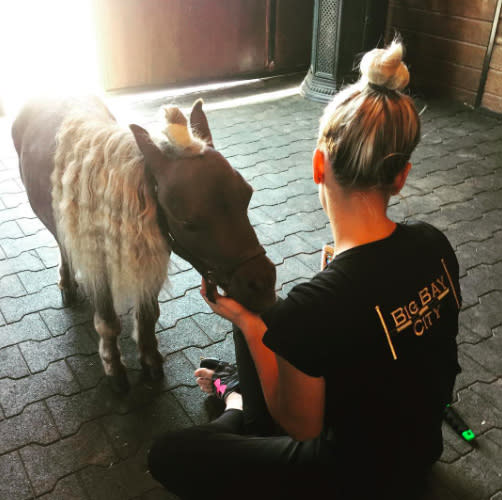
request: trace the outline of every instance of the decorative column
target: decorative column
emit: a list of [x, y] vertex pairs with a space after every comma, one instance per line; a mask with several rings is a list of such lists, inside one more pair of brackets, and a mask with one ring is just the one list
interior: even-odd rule
[[388, 0], [315, 0], [314, 11], [312, 54], [310, 68], [301, 86], [301, 93], [306, 97], [315, 101], [328, 102], [343, 84], [349, 83], [358, 77], [357, 67], [359, 60], [363, 53], [377, 46], [383, 44]]

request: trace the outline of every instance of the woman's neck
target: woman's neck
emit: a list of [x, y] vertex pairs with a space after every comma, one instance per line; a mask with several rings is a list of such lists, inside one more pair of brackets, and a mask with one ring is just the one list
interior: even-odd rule
[[329, 190], [326, 197], [326, 211], [331, 223], [332, 231], [335, 244], [335, 255], [351, 248], [375, 241], [388, 237], [395, 230], [396, 224], [386, 216], [388, 197], [377, 191], [367, 191], [347, 192], [337, 186]]

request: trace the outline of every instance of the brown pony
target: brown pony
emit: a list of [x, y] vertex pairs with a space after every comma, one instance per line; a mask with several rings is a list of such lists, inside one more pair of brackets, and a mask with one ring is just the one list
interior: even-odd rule
[[253, 189], [214, 147], [201, 99], [195, 103], [190, 113], [190, 127], [182, 111], [174, 107], [165, 108], [166, 128], [156, 136], [137, 125], [120, 126], [102, 102], [96, 97], [30, 101], [22, 110], [13, 124], [12, 135], [19, 158], [21, 175], [33, 210], [58, 241], [61, 257], [59, 286], [65, 306], [76, 299], [77, 280], [91, 299], [95, 309], [94, 325], [100, 337], [99, 350], [105, 372], [119, 391], [128, 389], [128, 381], [117, 343], [121, 327], [117, 313], [133, 306], [135, 319], [134, 336], [137, 342], [140, 360], [146, 374], [153, 378], [161, 378], [163, 358], [158, 351], [154, 330], [159, 314], [158, 295], [166, 279], [170, 252], [174, 251], [193, 265], [207, 281], [210, 291], [218, 285], [234, 298], [252, 310], [261, 312], [275, 301], [275, 269], [259, 243], [246, 213]]

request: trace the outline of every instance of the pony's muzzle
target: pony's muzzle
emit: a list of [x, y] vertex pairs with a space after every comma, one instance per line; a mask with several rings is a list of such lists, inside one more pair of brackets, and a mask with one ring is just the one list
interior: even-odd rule
[[273, 305], [276, 300], [275, 288], [276, 278], [276, 271], [275, 267], [268, 257], [264, 255], [259, 255], [240, 266], [232, 276], [228, 289], [228, 294], [251, 311], [259, 313], [264, 311]]

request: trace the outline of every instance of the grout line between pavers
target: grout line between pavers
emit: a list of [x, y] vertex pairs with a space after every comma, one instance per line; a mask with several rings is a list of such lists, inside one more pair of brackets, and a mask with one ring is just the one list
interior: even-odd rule
[[[232, 148], [238, 146], [244, 146], [257, 143], [269, 140], [270, 134], [265, 134], [266, 130], [271, 130], [273, 134], [273, 130], [278, 128], [278, 125], [272, 125], [274, 126], [269, 126], [262, 129], [257, 129], [253, 132], [257, 132], [263, 135], [256, 139], [250, 141], [244, 142], [237, 142], [226, 144], [220, 150], [225, 157], [224, 150]], [[296, 135], [305, 132], [305, 136], [312, 133], [312, 127], [303, 127], [295, 128], [295, 130], [290, 133], [276, 133], [275, 136], [278, 137], [287, 137], [294, 134]], [[307, 137], [298, 139], [299, 140], [311, 140]], [[315, 136], [310, 139], [315, 142], [316, 138]], [[219, 139], [225, 139], [232, 136], [232, 135], [225, 137]]]
[[[495, 175], [496, 171], [492, 171], [482, 175], [474, 176], [476, 175], [471, 175], [465, 178], [458, 182], [453, 183], [449, 183], [445, 182], [437, 186], [435, 186], [427, 190], [422, 189], [420, 186], [413, 184], [413, 187], [420, 192], [417, 194], [411, 194], [406, 197], [416, 196], [433, 193], [436, 190], [443, 188], [453, 188], [465, 183], [470, 180], [475, 180], [490, 176]], [[444, 170], [436, 170], [417, 180], [426, 179], [424, 178], [428, 176], [433, 176], [437, 172], [447, 173], [451, 170], [457, 170], [459, 166], [455, 166], [451, 168]], [[494, 189], [485, 189], [481, 191], [473, 193], [472, 197], [467, 199], [467, 201], [474, 198], [474, 195], [484, 192], [490, 192], [499, 190], [500, 188]]]
[[[473, 386], [477, 384], [490, 385], [497, 381], [502, 380], [501, 378], [497, 376], [493, 381], [487, 382], [480, 380], [477, 379], [471, 382], [465, 386], [461, 388], [455, 390], [453, 403], [458, 403], [462, 401], [462, 399], [460, 396], [461, 393], [471, 389]], [[479, 365], [480, 364], [476, 362], [476, 364], [478, 364]]]
[[[33, 257], [39, 260], [39, 261], [45, 269], [46, 268], [45, 264], [42, 258], [38, 253], [36, 249], [31, 249], [33, 250], [28, 250], [22, 253], [27, 253]], [[43, 248], [45, 247], [41, 247], [39, 248]]]
[[[51, 234], [46, 227], [44, 227], [40, 228], [33, 233], [31, 233], [28, 235], [24, 234], [24, 230], [23, 232], [21, 228], [17, 223], [18, 219], [14, 219], [10, 221], [5, 221], [8, 222], [15, 222], [20, 231], [23, 235], [22, 236], [14, 237], [9, 237], [1, 238], [0, 241], [2, 242], [9, 243], [9, 241], [15, 241], [28, 238], [39, 234], [43, 232], [49, 232], [49, 234]], [[56, 246], [53, 248], [57, 248], [57, 244]], [[15, 256], [13, 257], [8, 257], [10, 258], [14, 258]]]
[[[496, 287], [494, 288], [489, 290], [485, 292], [480, 294], [477, 296], [478, 300], [478, 302], [477, 303], [472, 305], [473, 306], [467, 306], [466, 310], [478, 304], [480, 304], [479, 299], [480, 299], [494, 292], [502, 292], [502, 290]], [[487, 265], [490, 266], [492, 265]]]
[[[297, 258], [297, 257], [302, 255], [311, 256], [321, 252], [321, 248], [319, 248], [319, 249], [308, 252], [304, 251], [293, 254], [283, 258], [282, 261], [278, 262], [275, 267], [277, 267], [284, 264], [287, 259], [293, 258]], [[303, 276], [298, 276], [298, 277], [283, 283], [282, 287], [281, 288], [286, 284], [296, 280], [301, 279], [310, 280], [311, 278], [312, 277], [307, 278], [301, 277]], [[309, 266], [305, 264], [306, 267], [310, 267]], [[312, 271], [314, 271], [313, 268]]]
[[78, 471], [72, 471], [57, 478], [54, 485], [50, 490], [42, 492], [42, 493], [36, 496], [33, 496], [33, 499], [35, 500], [44, 496], [49, 495], [54, 493], [60, 482], [73, 475], [75, 475], [77, 481], [81, 487], [86, 497], [85, 499], [78, 499], [81, 500], [90, 500], [90, 497], [85, 489], [80, 482], [78, 477], [77, 474]]
[[[75, 381], [76, 381], [80, 389], [79, 394], [83, 391], [84, 388], [79, 378], [72, 368], [70, 364], [67, 362], [68, 358], [75, 356], [86, 356], [85, 354], [81, 353], [75, 353], [69, 356], [63, 356], [65, 357], [53, 361], [64, 361], [64, 363], [70, 373]], [[97, 353], [96, 352], [91, 354], [87, 354], [87, 356], [93, 356]], [[48, 363], [46, 367], [42, 372], [47, 370], [49, 365]]]
[[455, 448], [455, 452], [459, 455], [452, 460], [439, 459], [438, 461], [447, 465], [451, 465], [460, 460], [464, 458], [468, 455], [474, 452], [474, 448], [472, 446], [471, 448], [464, 452], [456, 450]]
[[[4, 417], [7, 419], [20, 416], [26, 409], [27, 407], [32, 405], [36, 403], [42, 403], [46, 399], [56, 396], [62, 397], [69, 397], [74, 396], [82, 392], [80, 389], [79, 391], [75, 391], [68, 394], [63, 394], [59, 392], [54, 393], [47, 396], [47, 395], [39, 399], [37, 399], [27, 402], [18, 412]], [[24, 378], [29, 378], [31, 375], [27, 375], [19, 379], [13, 379], [9, 377], [4, 377], [2, 380], [6, 378], [16, 381], [21, 380]], [[48, 446], [51, 444], [38, 444], [41, 446]], [[4, 413], [5, 415], [5, 410]]]
[[[6, 322], [6, 325], [12, 325], [18, 323], [23, 320], [23, 318], [31, 314], [38, 313], [49, 309], [62, 310], [66, 308], [64, 306], [60, 308], [45, 307], [47, 308], [39, 309], [35, 310], [24, 313], [18, 320], [9, 322]], [[28, 297], [32, 296], [37, 295], [43, 290], [46, 288], [49, 288], [55, 286], [55, 284], [51, 284], [45, 286], [37, 292], [26, 294], [22, 296], [18, 297], [2, 297], [2, 299], [16, 299]]]
[[[40, 219], [36, 216], [32, 217], [21, 217], [7, 220], [0, 222], [0, 227], [5, 224], [16, 222], [16, 223], [21, 220], [38, 220]], [[25, 235], [28, 236], [30, 235]], [[0, 211], [1, 213], [1, 209]]]
[[[7, 211], [11, 210], [13, 211], [21, 207], [30, 207], [31, 210], [31, 204], [30, 206], [28, 199], [24, 201], [20, 202], [15, 205], [9, 206], [5, 206], [5, 208], [1, 210], [0, 209], [0, 213], [3, 211]], [[10, 219], [2, 222], [8, 222], [16, 220], [15, 217], [14, 219]], [[35, 217], [33, 218], [37, 218], [39, 217]]]
[[[258, 189], [254, 189], [253, 193], [262, 193], [265, 191], [274, 191], [278, 189], [283, 189], [289, 187], [291, 183], [308, 181], [312, 178], [309, 171], [308, 175], [303, 176], [299, 175], [283, 184], [269, 187], [262, 187]], [[275, 174], [259, 174], [262, 175], [269, 175], [267, 176], [276, 175]], [[282, 173], [288, 170], [286, 168]]]
[[[285, 215], [282, 219], [275, 219], [269, 222], [259, 222], [252, 227], [256, 228], [262, 226], [272, 226], [284, 222], [288, 219], [293, 217], [297, 217], [303, 215], [308, 215], [312, 214], [316, 212], [321, 212], [324, 214], [324, 210], [320, 207], [312, 210], [308, 210], [300, 211]], [[284, 202], [271, 206], [277, 206], [282, 204], [286, 204], [289, 199]], [[260, 208], [259, 206], [254, 208]], [[270, 207], [270, 205], [267, 206]], [[302, 231], [297, 231], [300, 232]]]
[[313, 190], [312, 192], [308, 192], [300, 193], [289, 196], [283, 201], [278, 202], [269, 204], [263, 203], [262, 204], [251, 207], [251, 210], [264, 207], [273, 207], [286, 203], [290, 200], [292, 200], [301, 196], [314, 196], [317, 192]]
[[16, 453], [22, 465], [24, 473], [30, 488], [32, 494], [32, 498], [36, 498], [35, 490], [33, 485], [29, 474], [21, 454], [19, 451], [20, 448], [16, 450]]
[[[467, 352], [466, 353], [463, 349], [462, 354], [462, 355], [469, 359], [472, 363], [479, 366], [484, 370], [490, 375], [492, 376], [492, 380], [489, 381], [489, 382], [478, 380], [478, 382], [488, 384], [490, 384], [494, 382], [499, 379], [499, 375], [497, 373], [493, 373], [490, 369], [485, 366], [478, 360], [473, 357]], [[461, 390], [463, 389], [458, 389]]]
[[[315, 145], [315, 139], [305, 138], [307, 139], [301, 139], [291, 140], [290, 142], [283, 144], [279, 146], [267, 146], [259, 149], [261, 154], [265, 151], [272, 150], [276, 149], [277, 150], [287, 149], [287, 147], [299, 143], [308, 142], [311, 146], [314, 142]], [[257, 152], [251, 152], [249, 153], [244, 153], [231, 155], [226, 157], [227, 161], [237, 157], [244, 157], [252, 156], [257, 154]], [[295, 151], [284, 157], [279, 157], [284, 158], [291, 156], [291, 154], [297, 153], [305, 151], [306, 152], [311, 150], [312, 148], [307, 149], [309, 150], [305, 149], [306, 150], [300, 149], [299, 151]], [[271, 162], [280, 158], [271, 158], [266, 161]]]
[[[480, 266], [494, 266], [501, 263], [502, 259], [500, 259], [493, 262], [480, 262], [473, 265], [465, 269], [467, 273]], [[470, 240], [465, 243], [478, 243], [486, 241], [486, 239], [484, 240]], [[480, 296], [487, 295], [485, 294], [490, 292], [488, 292], [485, 293]], [[487, 239], [491, 239], [493, 237], [491, 237]]]
[[494, 332], [494, 330], [495, 330], [501, 326], [502, 326], [502, 322], [492, 327], [490, 327], [491, 332], [489, 336], [485, 337], [480, 337], [480, 335], [470, 328], [464, 325], [464, 328], [466, 328], [473, 334], [481, 338], [476, 342], [464, 341], [460, 341], [457, 346], [465, 345], [472, 346], [476, 346], [482, 343], [491, 339], [496, 336]]
[[[477, 296], [477, 302], [467, 305], [462, 304], [461, 312], [468, 311], [473, 308], [479, 306], [481, 303], [479, 299], [483, 297], [485, 297], [494, 292], [502, 292], [502, 291], [496, 288], [491, 290], [490, 290], [482, 294]], [[460, 278], [463, 278], [468, 275], [465, 275]]]
[[[502, 191], [502, 187], [498, 187], [498, 188], [492, 190], [488, 189], [484, 189], [480, 191], [473, 193], [472, 192], [472, 197], [469, 193], [469, 198], [462, 199], [461, 201], [455, 201], [447, 202], [438, 206], [440, 206], [440, 208], [447, 207], [454, 204], [465, 203], [470, 201], [474, 201], [476, 196], [478, 196], [484, 193], [496, 193], [500, 191]], [[498, 208], [492, 208], [488, 209], [488, 211], [492, 211], [498, 209], [500, 209], [500, 207], [496, 207]], [[482, 212], [483, 214], [486, 212]]]
[[[19, 345], [23, 342], [16, 342], [18, 343], [14, 344], [16, 346], [19, 353], [26, 367], [29, 374], [22, 377], [15, 378], [15, 380], [19, 380], [25, 377], [25, 376], [29, 376], [33, 373], [32, 372], [28, 363], [27, 362], [22, 350]], [[0, 380], [4, 379], [5, 378], [9, 378], [13, 379], [10, 377], [1, 377]]]
[[[241, 121], [234, 122], [224, 126], [219, 127], [215, 127], [215, 134], [216, 136], [219, 132], [229, 130], [241, 125], [245, 125], [245, 126], [249, 127], [250, 123], [249, 119], [244, 119]], [[278, 123], [281, 118], [287, 119], [285, 118], [298, 115], [298, 111], [289, 111], [289, 110], [283, 113], [279, 112], [274, 117]], [[213, 110], [208, 113], [209, 122], [211, 119], [211, 113], [219, 111], [224, 111], [222, 110]], [[257, 122], [256, 128], [252, 128], [249, 130], [260, 130], [259, 124]], [[230, 137], [228, 136], [224, 136], [223, 138]]]
[[[255, 163], [246, 166], [236, 167], [236, 170], [240, 171], [256, 167], [263, 164], [268, 164], [272, 161], [270, 159], [266, 159], [264, 160], [260, 160]], [[308, 150], [303, 151], [294, 151], [292, 152], [288, 155], [280, 158], [280, 160], [285, 160], [290, 158], [295, 155], [307, 154], [311, 154], [310, 150]], [[258, 174], [251, 178], [252, 179], [265, 174]], [[270, 174], [276, 173], [273, 171]], [[270, 173], [268, 171], [267, 174], [269, 174]]]
[[[22, 255], [26, 253], [35, 252], [40, 249], [50, 249], [50, 250], [58, 248], [57, 244], [53, 246], [45, 245], [41, 246], [37, 246], [36, 248], [29, 249], [21, 251], [19, 254], [13, 255], [8, 257], [8, 259], [13, 259], [18, 258]], [[45, 270], [48, 269], [55, 267], [56, 266], [52, 266], [46, 267], [45, 263], [41, 257], [40, 257], [37, 252], [37, 255], [40, 260], [44, 266]], [[26, 238], [24, 235], [23, 237], [22, 237], [18, 239]], [[1, 241], [3, 241], [8, 238], [6, 238]]]
[[[26, 405], [21, 412], [8, 417], [9, 419], [20, 416], [26, 409], [27, 407], [37, 403], [45, 403], [55, 427], [60, 435], [60, 439], [46, 443], [39, 443], [35, 441], [28, 443], [24, 443], [20, 446], [10, 451], [18, 450], [32, 444], [45, 448], [52, 446], [56, 442], [68, 439], [77, 435], [85, 425], [96, 422], [104, 417], [113, 416], [126, 416], [136, 411], [145, 405], [142, 403], [138, 403], [129, 408], [129, 410], [124, 412], [116, 411], [110, 411], [93, 416], [84, 421], [80, 422], [75, 428], [73, 432], [63, 435], [60, 428], [56, 424], [53, 418], [52, 412], [47, 405], [46, 400], [57, 396], [63, 398], [72, 398], [78, 395], [87, 393], [96, 390], [99, 385], [107, 384], [106, 377], [104, 374], [95, 386], [83, 389], [77, 392], [72, 393], [68, 395], [63, 395], [59, 393], [53, 394], [42, 399], [31, 402]], [[193, 388], [197, 385], [178, 384], [174, 386], [156, 393], [156, 397], [162, 394], [170, 393], [174, 389], [180, 387], [186, 387]], [[154, 403], [153, 399], [147, 402], [146, 406]], [[113, 452], [117, 451], [112, 445]], [[100, 405], [105, 409], [105, 405]], [[105, 434], [109, 437], [107, 433]]]
[[[177, 397], [175, 392], [171, 392], [173, 391], [172, 389], [168, 391], [169, 393], [174, 399], [184, 415], [186, 416], [189, 421], [192, 425], [196, 425], [196, 423], [194, 420], [186, 410], [184, 406], [181, 401]], [[198, 385], [193, 386], [188, 386], [185, 384], [182, 385], [190, 388], [195, 387]], [[190, 360], [185, 356], [185, 358], [187, 358], [188, 363], [191, 364]], [[181, 386], [176, 386], [179, 387]]]
[[51, 422], [54, 427], [56, 430], [59, 437], [57, 441], [59, 441], [64, 438], [58, 426], [50, 409], [47, 403], [47, 398], [45, 398], [42, 402], [42, 403], [48, 414]]

